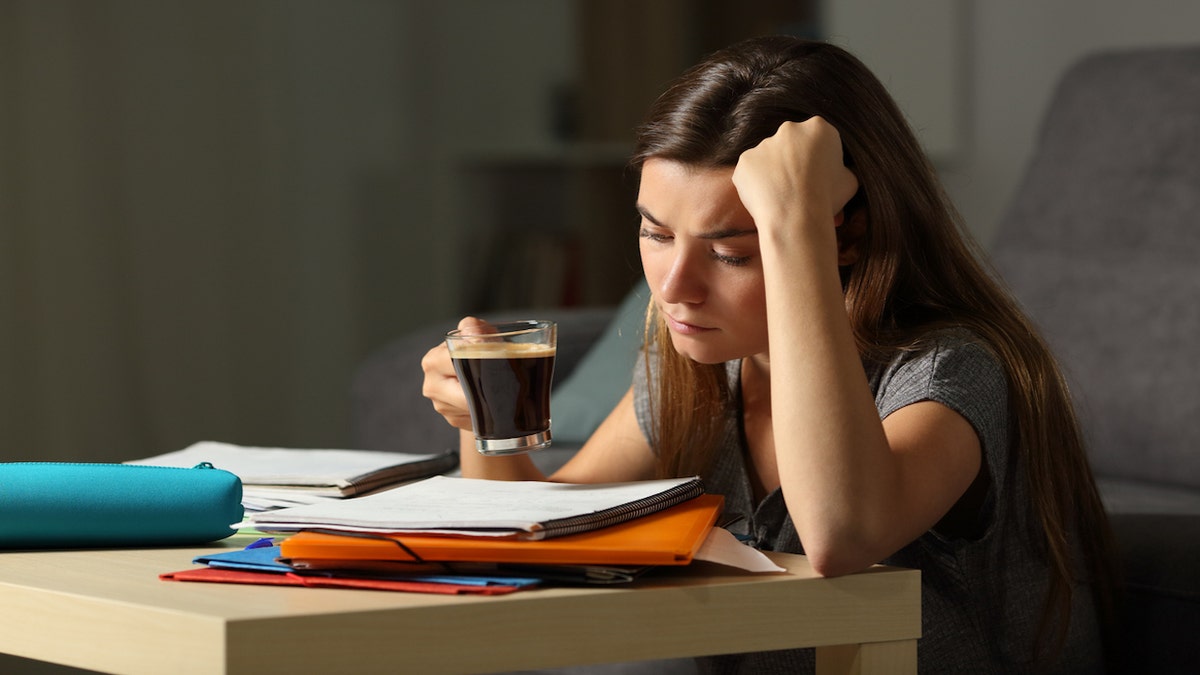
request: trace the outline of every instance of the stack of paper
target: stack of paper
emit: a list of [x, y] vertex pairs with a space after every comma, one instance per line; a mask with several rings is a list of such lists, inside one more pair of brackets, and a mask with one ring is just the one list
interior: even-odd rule
[[415, 454], [358, 450], [271, 448], [241, 446], [204, 440], [181, 450], [125, 463], [160, 466], [191, 467], [204, 462], [237, 475], [243, 482], [243, 505], [249, 513], [354, 497], [449, 471], [457, 466], [457, 453], [450, 450], [429, 454]]
[[361, 588], [441, 593], [505, 593], [545, 583], [627, 583], [653, 567], [687, 565], [698, 558], [757, 572], [782, 571], [763, 555], [736, 541], [727, 531], [714, 526], [725, 502], [721, 496], [704, 494], [699, 478], [600, 484], [567, 484], [538, 481], [495, 481], [437, 476], [373, 495], [254, 514], [248, 523], [263, 531], [293, 533], [268, 550], [225, 553], [195, 560], [208, 567], [162, 575], [165, 580]]
[[536, 567], [541, 575], [558, 571], [576, 577], [582, 569], [591, 573], [587, 580], [627, 581], [635, 576], [629, 569], [666, 565], [685, 565], [697, 558], [752, 571], [780, 571], [764, 555], [738, 542], [728, 531], [714, 527], [725, 503], [722, 496], [705, 494], [699, 477], [603, 484], [569, 484], [534, 481], [496, 481], [438, 476], [383, 493], [345, 502], [290, 509], [252, 516], [251, 522], [260, 529], [270, 531], [301, 531], [281, 541], [281, 559], [297, 570], [362, 570], [393, 571], [416, 565], [481, 564]]
[[306, 531], [282, 541], [280, 554], [294, 566], [309, 569], [329, 567], [333, 561], [340, 561], [342, 566], [352, 568], [384, 562], [404, 563], [473, 562], [550, 565], [606, 565], [673, 566], [689, 564], [709, 535], [721, 510], [723, 499], [717, 495], [703, 495], [657, 512], [611, 526], [548, 539], [532, 540], [509, 537], [476, 537], [418, 533], [402, 534], [373, 534]]
[[[403, 537], [341, 533], [337, 535], [303, 532], [284, 539], [281, 545], [266, 539], [242, 550], [200, 556], [193, 561], [206, 567], [162, 574], [163, 580], [178, 581], [327, 587], [446, 594], [502, 594], [549, 584], [613, 585], [629, 583], [655, 567], [685, 565], [696, 559], [757, 573], [784, 572], [763, 554], [737, 541], [728, 531], [711, 525], [723, 499], [707, 494], [658, 513], [601, 530], [538, 541], [481, 539], [472, 547], [470, 537]], [[438, 543], [456, 543], [458, 550], [436, 547]], [[421, 563], [409, 555], [429, 556]]]
[[352, 500], [297, 507], [251, 516], [251, 524], [263, 531], [316, 529], [386, 533], [446, 533], [474, 536], [496, 536], [513, 535], [528, 539], [541, 539], [603, 528], [659, 511], [703, 494], [703, 485], [697, 477], [601, 484], [573, 484], [538, 481], [502, 481], [436, 476], [392, 490]]

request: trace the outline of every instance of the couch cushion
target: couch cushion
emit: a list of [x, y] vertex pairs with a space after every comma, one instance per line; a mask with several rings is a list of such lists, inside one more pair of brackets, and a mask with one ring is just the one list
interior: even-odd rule
[[1200, 47], [1101, 54], [1084, 60], [1065, 75], [1045, 119], [1036, 151], [1012, 207], [1001, 224], [993, 250], [995, 264], [1061, 359], [1073, 389], [1097, 475], [1200, 488], [1200, 353], [1200, 188]]
[[644, 279], [626, 295], [609, 324], [604, 329], [600, 337], [566, 379], [555, 387], [552, 396], [553, 433], [555, 440], [583, 444], [607, 416], [631, 384], [633, 367], [642, 341], [649, 291]]
[[1192, 489], [1142, 481], [1100, 477], [1096, 480], [1105, 509], [1111, 514], [1169, 514], [1192, 515], [1200, 522], [1200, 491]]

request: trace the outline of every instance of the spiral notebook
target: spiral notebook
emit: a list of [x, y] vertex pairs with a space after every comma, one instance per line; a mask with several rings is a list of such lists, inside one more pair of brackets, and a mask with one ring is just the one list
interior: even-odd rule
[[533, 539], [544, 539], [607, 527], [665, 509], [704, 493], [699, 477], [599, 484], [571, 484], [540, 481], [503, 481], [437, 476], [383, 492], [349, 500], [294, 507], [253, 515], [248, 523], [263, 531], [321, 530], [399, 533], [429, 533]]

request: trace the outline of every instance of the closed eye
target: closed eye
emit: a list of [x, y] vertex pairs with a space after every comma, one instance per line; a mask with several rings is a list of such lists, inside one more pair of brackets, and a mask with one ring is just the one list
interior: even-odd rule
[[713, 250], [712, 256], [717, 261], [728, 265], [738, 267], [747, 265], [751, 261], [751, 256], [732, 256], [721, 254]]
[[639, 231], [639, 236], [650, 241], [661, 243], [667, 242], [671, 240], [672, 236], [656, 232], [643, 227]]
[[[721, 253], [713, 249], [710, 253], [712, 259], [723, 264], [735, 267], [745, 266], [752, 260], [752, 256], [740, 256]], [[655, 243], [668, 243], [674, 240], [673, 235], [654, 231], [644, 227], [639, 229], [639, 237]]]

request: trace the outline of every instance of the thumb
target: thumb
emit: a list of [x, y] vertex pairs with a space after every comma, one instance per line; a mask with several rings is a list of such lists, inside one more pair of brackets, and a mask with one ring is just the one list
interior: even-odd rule
[[467, 316], [459, 321], [457, 328], [465, 334], [486, 334], [495, 332], [494, 327], [488, 322], [482, 319], [472, 316]]

